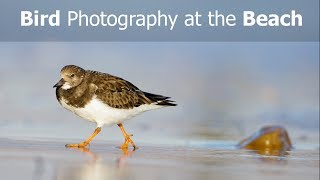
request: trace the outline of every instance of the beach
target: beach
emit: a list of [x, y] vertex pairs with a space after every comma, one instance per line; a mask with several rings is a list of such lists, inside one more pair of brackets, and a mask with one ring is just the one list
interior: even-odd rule
[[[0, 68], [0, 169], [1, 179], [17, 179], [30, 180], [45, 179], [71, 180], [88, 179], [92, 180], [109, 179], [235, 179], [310, 180], [319, 179], [319, 43], [252, 43], [155, 43], [51, 43], [0, 43], [0, 52], [2, 60]], [[147, 112], [123, 123], [127, 132], [135, 135], [131, 138], [139, 148], [135, 151], [124, 152], [118, 148], [123, 142], [123, 136], [118, 126], [103, 127], [100, 133], [93, 140], [87, 149], [67, 149], [64, 144], [81, 142], [90, 136], [96, 127], [96, 123], [91, 123], [63, 108], [56, 99], [54, 85], [61, 78], [59, 73], [62, 67], [69, 64], [74, 64], [89, 70], [104, 72], [124, 78], [144, 91], [170, 97], [179, 105]], [[237, 144], [250, 136], [266, 125], [275, 125], [285, 128], [294, 148], [279, 156], [267, 156], [236, 148]]]
[[24, 140], [2, 139], [0, 141], [1, 148], [0, 151], [0, 171], [2, 179], [20, 179], [29, 180], [44, 179], [71, 180], [88, 179], [92, 180], [113, 179], [191, 179], [268, 179], [301, 179], [316, 180], [319, 176], [319, 149], [295, 149], [291, 151], [284, 157], [258, 155], [251, 151], [237, 149], [232, 144], [218, 141], [212, 144], [197, 144], [180, 146], [168, 145], [156, 145], [141, 144], [136, 151], [132, 151], [124, 152], [117, 147], [117, 142], [106, 142], [98, 141], [92, 143], [89, 149], [68, 149], [63, 146], [66, 142], [59, 140]]

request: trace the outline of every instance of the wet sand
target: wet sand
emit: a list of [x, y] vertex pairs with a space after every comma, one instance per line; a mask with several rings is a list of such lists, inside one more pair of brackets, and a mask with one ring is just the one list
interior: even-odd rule
[[201, 145], [197, 144], [181, 146], [140, 144], [138, 150], [124, 152], [116, 147], [119, 142], [107, 142], [97, 141], [92, 143], [90, 149], [66, 149], [63, 144], [70, 143], [64, 140], [22, 140], [0, 139], [0, 167], [1, 179], [30, 179], [34, 180], [41, 179], [77, 180], [86, 179], [94, 180], [107, 179], [220, 179], [300, 179], [319, 179], [319, 149], [300, 150], [298, 149], [291, 151], [284, 157], [274, 157], [262, 156], [250, 151], [239, 150], [229, 145], [221, 143]]

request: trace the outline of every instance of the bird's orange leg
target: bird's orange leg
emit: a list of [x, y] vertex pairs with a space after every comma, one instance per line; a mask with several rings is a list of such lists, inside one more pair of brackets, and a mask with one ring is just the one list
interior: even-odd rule
[[92, 135], [83, 142], [78, 144], [66, 144], [65, 146], [68, 148], [81, 148], [86, 147], [97, 134], [101, 131], [101, 127], [97, 127]]
[[137, 149], [136, 148], [135, 144], [134, 143], [131, 139], [130, 137], [134, 135], [132, 134], [127, 134], [127, 133], [124, 128], [122, 124], [122, 123], [118, 124], [117, 124], [121, 130], [125, 139], [125, 142], [122, 144], [121, 149], [123, 150], [127, 150], [128, 148], [129, 143], [133, 146], [133, 150]]

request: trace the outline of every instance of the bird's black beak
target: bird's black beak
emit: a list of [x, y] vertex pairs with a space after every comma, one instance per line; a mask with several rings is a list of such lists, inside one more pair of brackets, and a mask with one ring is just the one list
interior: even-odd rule
[[61, 80], [52, 87], [55, 88], [63, 86], [65, 82], [66, 81], [62, 78], [63, 79], [59, 79]]

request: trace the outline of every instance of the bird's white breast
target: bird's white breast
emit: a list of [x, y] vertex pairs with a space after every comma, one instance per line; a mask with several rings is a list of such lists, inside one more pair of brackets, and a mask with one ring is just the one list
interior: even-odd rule
[[122, 122], [131, 118], [143, 112], [154, 109], [161, 108], [162, 106], [151, 104], [142, 105], [138, 107], [135, 107], [131, 109], [119, 109], [111, 107], [104, 103], [95, 96], [94, 96], [91, 101], [82, 108], [78, 108], [68, 105], [65, 99], [61, 98], [61, 105], [65, 108], [73, 112], [79, 116], [87, 120], [94, 122], [96, 122], [99, 127], [101, 127], [104, 125], [112, 125], [122, 123]]

